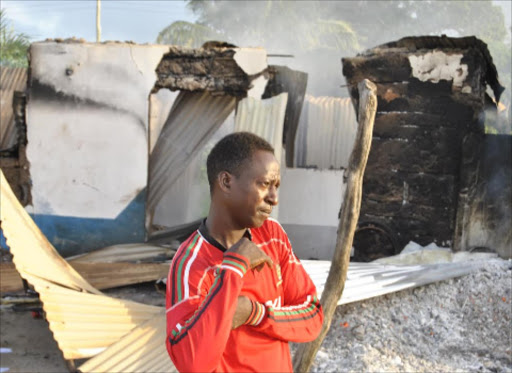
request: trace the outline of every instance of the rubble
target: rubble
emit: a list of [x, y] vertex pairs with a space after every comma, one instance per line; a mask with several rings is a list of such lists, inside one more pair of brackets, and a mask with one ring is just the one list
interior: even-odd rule
[[480, 270], [466, 276], [338, 307], [329, 332], [316, 358], [313, 372], [467, 372], [512, 372], [512, 336], [510, 327], [512, 318], [512, 262], [500, 259], [491, 260]]

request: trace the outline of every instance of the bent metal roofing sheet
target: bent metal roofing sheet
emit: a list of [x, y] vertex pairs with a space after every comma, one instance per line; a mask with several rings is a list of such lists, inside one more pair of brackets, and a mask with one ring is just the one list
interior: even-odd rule
[[161, 307], [151, 306], [105, 296], [82, 278], [78, 272], [61, 257], [38, 228], [17, 200], [4, 176], [0, 170], [0, 217], [3, 233], [10, 248], [16, 268], [22, 277], [32, 285], [39, 294], [52, 332], [65, 359], [78, 359], [96, 355], [140, 324], [164, 311]]

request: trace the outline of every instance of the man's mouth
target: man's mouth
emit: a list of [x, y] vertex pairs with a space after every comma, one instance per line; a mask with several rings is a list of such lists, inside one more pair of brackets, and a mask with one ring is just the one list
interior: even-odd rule
[[259, 211], [267, 215], [270, 215], [272, 211], [272, 209], [262, 209]]

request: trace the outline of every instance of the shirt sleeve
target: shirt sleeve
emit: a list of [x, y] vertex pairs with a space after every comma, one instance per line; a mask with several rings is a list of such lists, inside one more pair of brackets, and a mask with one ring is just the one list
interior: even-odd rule
[[320, 333], [323, 321], [323, 311], [317, 296], [316, 287], [298, 259], [293, 252], [288, 237], [276, 221], [277, 228], [274, 234], [274, 242], [282, 246], [280, 264], [282, 276], [284, 295], [282, 306], [278, 307], [270, 306], [265, 306], [265, 316], [255, 327], [261, 332], [278, 339], [294, 342], [308, 342], [314, 340]]
[[242, 286], [242, 279], [248, 267], [247, 260], [242, 256], [235, 254], [226, 254], [220, 267], [212, 269], [215, 273], [213, 280], [205, 281], [205, 265], [195, 265], [189, 262], [194, 255], [193, 247], [187, 256], [186, 250], [178, 251], [177, 256], [171, 266], [167, 283], [166, 302], [167, 337], [166, 346], [169, 354], [178, 371], [183, 372], [204, 372], [213, 371], [218, 365], [226, 346], [231, 330], [233, 316], [236, 310], [238, 297]]

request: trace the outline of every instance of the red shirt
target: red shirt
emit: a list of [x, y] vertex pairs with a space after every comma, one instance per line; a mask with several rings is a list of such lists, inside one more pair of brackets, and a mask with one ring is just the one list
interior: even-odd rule
[[[323, 313], [316, 295], [315, 286], [292, 251], [288, 237], [278, 222], [268, 218], [261, 227], [248, 230], [250, 237], [274, 262], [273, 269], [266, 266], [260, 272], [251, 270], [245, 257], [227, 252], [221, 245], [208, 235], [204, 224], [180, 246], [171, 265], [167, 283], [166, 306], [167, 314], [167, 335], [166, 344], [169, 354], [177, 369], [182, 372], [232, 372], [251, 371], [292, 372], [292, 365], [288, 342], [307, 342], [316, 338], [320, 332], [323, 320]], [[246, 324], [232, 331], [231, 326], [239, 295], [247, 295], [253, 302], [253, 311]]]

